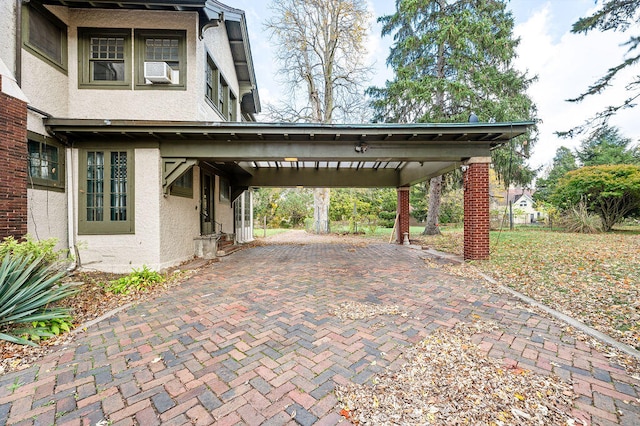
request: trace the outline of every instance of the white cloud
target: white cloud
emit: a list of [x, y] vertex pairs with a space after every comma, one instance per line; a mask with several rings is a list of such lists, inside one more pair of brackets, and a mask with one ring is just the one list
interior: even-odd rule
[[[528, 91], [538, 107], [538, 115], [542, 122], [539, 126], [540, 134], [530, 163], [535, 167], [550, 163], [558, 147], [562, 145], [573, 148], [579, 144], [581, 139], [561, 139], [554, 135], [555, 131], [567, 130], [584, 122], [606, 106], [619, 103], [626, 98], [625, 86], [634, 74], [631, 70], [621, 73], [612, 87], [599, 95], [589, 97], [580, 103], [569, 103], [566, 99], [576, 97], [605, 73], [607, 69], [621, 62], [625, 51], [620, 45], [630, 36], [626, 33], [592, 31], [587, 36], [569, 33], [571, 22], [565, 23], [567, 29], [562, 36], [554, 39], [552, 35], [557, 28], [553, 28], [554, 19], [552, 6], [549, 2], [545, 7], [535, 13], [526, 21], [515, 28], [515, 34], [521, 38], [517, 66], [522, 69], [528, 69], [531, 74], [537, 74], [539, 79]], [[612, 124], [620, 127], [624, 135], [635, 140], [640, 136], [640, 124], [636, 118], [638, 111], [624, 111], [612, 120]]]

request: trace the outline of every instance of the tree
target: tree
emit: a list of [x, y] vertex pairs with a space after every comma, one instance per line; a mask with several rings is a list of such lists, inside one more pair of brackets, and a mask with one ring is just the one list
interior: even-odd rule
[[640, 209], [640, 166], [634, 165], [602, 165], [583, 167], [568, 173], [560, 180], [551, 200], [557, 205], [566, 209], [578, 205], [581, 201], [585, 203], [588, 210], [600, 215], [604, 232], [611, 230], [613, 226], [625, 218], [638, 213]]
[[[375, 111], [375, 120], [387, 122], [467, 122], [470, 112], [475, 112], [481, 120], [511, 121], [535, 119], [536, 108], [525, 92], [533, 80], [515, 69], [512, 64], [519, 41], [513, 37], [514, 19], [502, 0], [396, 0], [396, 14], [378, 18], [383, 25], [382, 36], [393, 35], [394, 41], [387, 62], [395, 72], [394, 80], [386, 82], [385, 87], [368, 89]], [[493, 152], [494, 167], [506, 184], [515, 183], [528, 184], [535, 174], [525, 163], [535, 139], [528, 134]], [[437, 224], [442, 181], [440, 176], [431, 179], [427, 225], [424, 234], [439, 234]]]
[[[345, 120], [353, 114], [359, 114], [363, 105], [363, 88], [360, 83], [365, 81], [371, 68], [365, 64], [367, 31], [370, 18], [365, 0], [277, 0], [269, 4], [274, 16], [265, 24], [278, 48], [277, 58], [281, 65], [281, 77], [289, 88], [288, 98], [279, 105], [271, 108], [272, 115], [282, 121], [331, 123], [336, 119]], [[319, 233], [329, 232], [328, 212], [330, 199], [329, 188], [314, 189], [314, 230]]]
[[[624, 32], [631, 28], [637, 31], [640, 20], [640, 0], [606, 0], [602, 2], [602, 7], [589, 16], [581, 18], [573, 24], [572, 32], [586, 34], [592, 30], [609, 31], [619, 31]], [[627, 49], [626, 54], [621, 63], [609, 69], [606, 74], [594, 83], [584, 92], [577, 97], [569, 100], [571, 102], [579, 102], [592, 95], [600, 94], [610, 86], [617, 75], [623, 70], [637, 65], [640, 60], [640, 35], [631, 35], [625, 45]], [[635, 107], [635, 102], [640, 96], [640, 75], [636, 75], [626, 86], [628, 97], [616, 105], [610, 105], [583, 124], [565, 132], [559, 132], [559, 135], [572, 137], [585, 131], [590, 128], [606, 126], [609, 119], [621, 110]]]
[[578, 168], [575, 154], [567, 147], [562, 146], [557, 149], [551, 166], [546, 177], [537, 179], [536, 184], [536, 191], [534, 195], [535, 202], [549, 202], [551, 195], [555, 191], [558, 181], [569, 172]]
[[605, 124], [601, 127], [595, 128], [589, 136], [583, 141], [578, 149], [576, 149], [576, 154], [582, 165], [586, 166], [610, 164], [640, 164], [640, 150], [636, 147], [628, 147], [632, 140], [621, 135], [620, 130], [616, 127], [611, 127]]

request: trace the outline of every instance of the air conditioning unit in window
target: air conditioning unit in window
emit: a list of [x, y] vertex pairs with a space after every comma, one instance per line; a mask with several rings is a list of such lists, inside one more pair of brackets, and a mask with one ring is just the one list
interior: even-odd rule
[[172, 68], [165, 62], [144, 62], [144, 78], [152, 83], [172, 83]]

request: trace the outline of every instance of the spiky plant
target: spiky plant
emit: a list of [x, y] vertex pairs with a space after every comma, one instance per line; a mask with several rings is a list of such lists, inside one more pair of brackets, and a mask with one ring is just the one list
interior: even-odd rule
[[46, 262], [40, 257], [36, 258], [29, 254], [6, 254], [0, 266], [0, 338], [14, 343], [36, 346], [36, 344], [20, 336], [21, 331], [12, 326], [19, 324], [30, 324], [37, 321], [44, 321], [69, 317], [69, 310], [64, 308], [52, 307], [51, 304], [59, 300], [77, 293], [79, 289], [72, 283], [60, 284], [59, 281], [66, 272]]

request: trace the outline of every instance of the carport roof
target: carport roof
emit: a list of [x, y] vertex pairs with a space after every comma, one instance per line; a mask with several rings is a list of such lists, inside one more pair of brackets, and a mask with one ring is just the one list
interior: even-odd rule
[[[193, 160], [206, 163], [229, 175], [235, 186], [308, 186], [397, 187], [424, 180], [450, 170], [472, 157], [489, 157], [492, 149], [526, 132], [534, 123], [530, 121], [501, 123], [353, 124], [331, 124], [236, 122], [188, 122], [129, 120], [97, 120], [50, 118], [45, 120], [48, 130], [62, 139], [80, 145], [89, 142], [151, 142], [159, 146], [163, 160], [176, 164], [194, 164]], [[170, 185], [173, 179], [168, 179], [165, 185]]]

